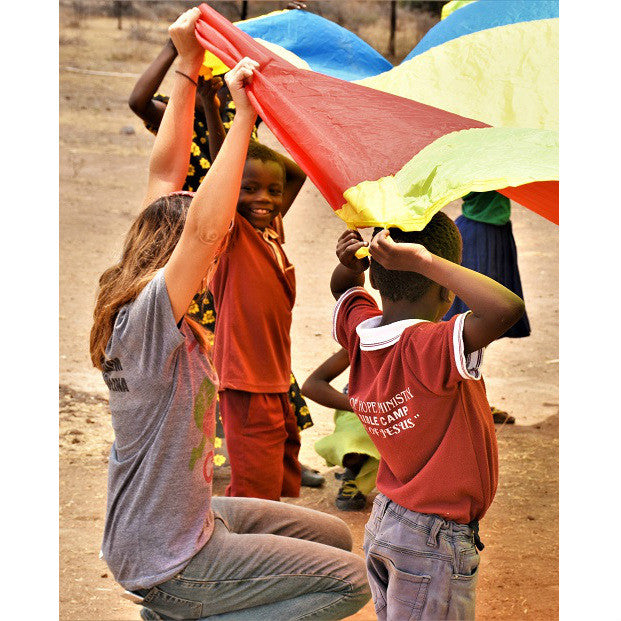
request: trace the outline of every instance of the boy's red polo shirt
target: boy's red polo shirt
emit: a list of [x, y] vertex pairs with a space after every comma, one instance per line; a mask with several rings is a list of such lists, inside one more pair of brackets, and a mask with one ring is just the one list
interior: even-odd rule
[[465, 314], [455, 316], [450, 321], [437, 323], [413, 319], [378, 327], [382, 313], [369, 293], [358, 287], [345, 292], [337, 303], [334, 314], [334, 338], [349, 352], [350, 361], [349, 398], [352, 406], [381, 455], [377, 481], [377, 489], [400, 505], [417, 512], [436, 515], [464, 524], [484, 516], [495, 494], [498, 477], [497, 445], [492, 415], [478, 367], [482, 359], [482, 349], [464, 357], [462, 334]]
[[275, 234], [269, 230], [263, 232], [256, 229], [241, 215], [236, 214], [225, 250], [221, 256], [210, 287], [213, 294], [216, 313], [216, 325], [214, 347], [214, 365], [219, 376], [221, 389], [227, 388], [249, 392], [272, 393], [289, 391], [291, 369], [290, 332], [293, 305], [295, 300], [295, 281], [294, 268], [288, 260]]

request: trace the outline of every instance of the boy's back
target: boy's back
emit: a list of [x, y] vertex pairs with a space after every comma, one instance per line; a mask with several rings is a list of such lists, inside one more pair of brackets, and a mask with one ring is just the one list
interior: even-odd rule
[[350, 402], [382, 456], [376, 483], [379, 491], [409, 510], [441, 516], [446, 519], [465, 524], [483, 517], [493, 498], [498, 480], [497, 448], [492, 416], [478, 368], [482, 358], [482, 349], [465, 358], [462, 337], [464, 315], [457, 316], [449, 322], [437, 323], [414, 319], [378, 326], [382, 314], [372, 297], [361, 287], [345, 292], [337, 304], [334, 320], [335, 338], [349, 353], [351, 366], [349, 388]]
[[[462, 240], [454, 223], [443, 212], [436, 213], [422, 231], [406, 232], [394, 229], [377, 232], [369, 245], [371, 285], [381, 292], [382, 312], [361, 286], [368, 263], [355, 255], [365, 244], [357, 230], [343, 232], [336, 246], [340, 264], [334, 269], [330, 288], [338, 300], [333, 321], [335, 337], [350, 355], [350, 401], [382, 455], [377, 480], [378, 493], [365, 533], [364, 549], [376, 613], [380, 621], [410, 618], [441, 619], [474, 619], [476, 585], [482, 544], [478, 536], [478, 522], [492, 501], [497, 485], [497, 451], [493, 420], [479, 371], [483, 348], [504, 333], [524, 313], [523, 301], [493, 280], [459, 266]], [[439, 322], [452, 303], [455, 294], [467, 302], [472, 312]]]

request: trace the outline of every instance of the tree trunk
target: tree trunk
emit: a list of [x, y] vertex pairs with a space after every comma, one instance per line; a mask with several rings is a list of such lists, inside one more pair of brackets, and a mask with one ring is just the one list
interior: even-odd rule
[[396, 54], [395, 47], [395, 40], [397, 20], [397, 0], [391, 0], [390, 30], [389, 49], [389, 53], [393, 58]]
[[117, 29], [122, 31], [122, 15], [123, 9], [121, 0], [113, 0], [113, 13], [117, 18]]

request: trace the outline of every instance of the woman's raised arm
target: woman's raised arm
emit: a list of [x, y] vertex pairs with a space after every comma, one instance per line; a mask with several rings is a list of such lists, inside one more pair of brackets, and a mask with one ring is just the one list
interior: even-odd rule
[[256, 118], [256, 114], [245, 91], [245, 85], [251, 81], [254, 69], [258, 67], [258, 63], [245, 57], [226, 76], [226, 81], [233, 98], [237, 111], [232, 125], [217, 156], [191, 202], [182, 234], [165, 269], [165, 278], [175, 320], [179, 321], [185, 313], [193, 297], [201, 287], [234, 217], [238, 200], [244, 166], [250, 138]]
[[199, 70], [204, 57], [204, 51], [195, 37], [195, 25], [200, 13], [197, 7], [183, 13], [169, 28], [169, 33], [179, 55], [179, 59], [175, 69], [173, 88], [155, 139], [149, 163], [149, 170], [147, 190], [143, 206], [147, 206], [156, 199], [182, 188], [188, 171], [193, 125], [196, 85]]

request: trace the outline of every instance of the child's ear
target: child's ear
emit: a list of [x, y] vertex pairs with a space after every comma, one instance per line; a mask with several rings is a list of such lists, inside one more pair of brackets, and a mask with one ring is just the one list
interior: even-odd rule
[[[369, 267], [368, 273], [369, 277], [369, 281], [372, 288], [379, 290], [374, 281], [374, 271], [370, 268]], [[372, 259], [370, 259], [370, 263], [372, 264]]]
[[439, 286], [439, 295], [442, 302], [451, 302], [452, 304], [452, 293], [450, 290], [443, 286]]

